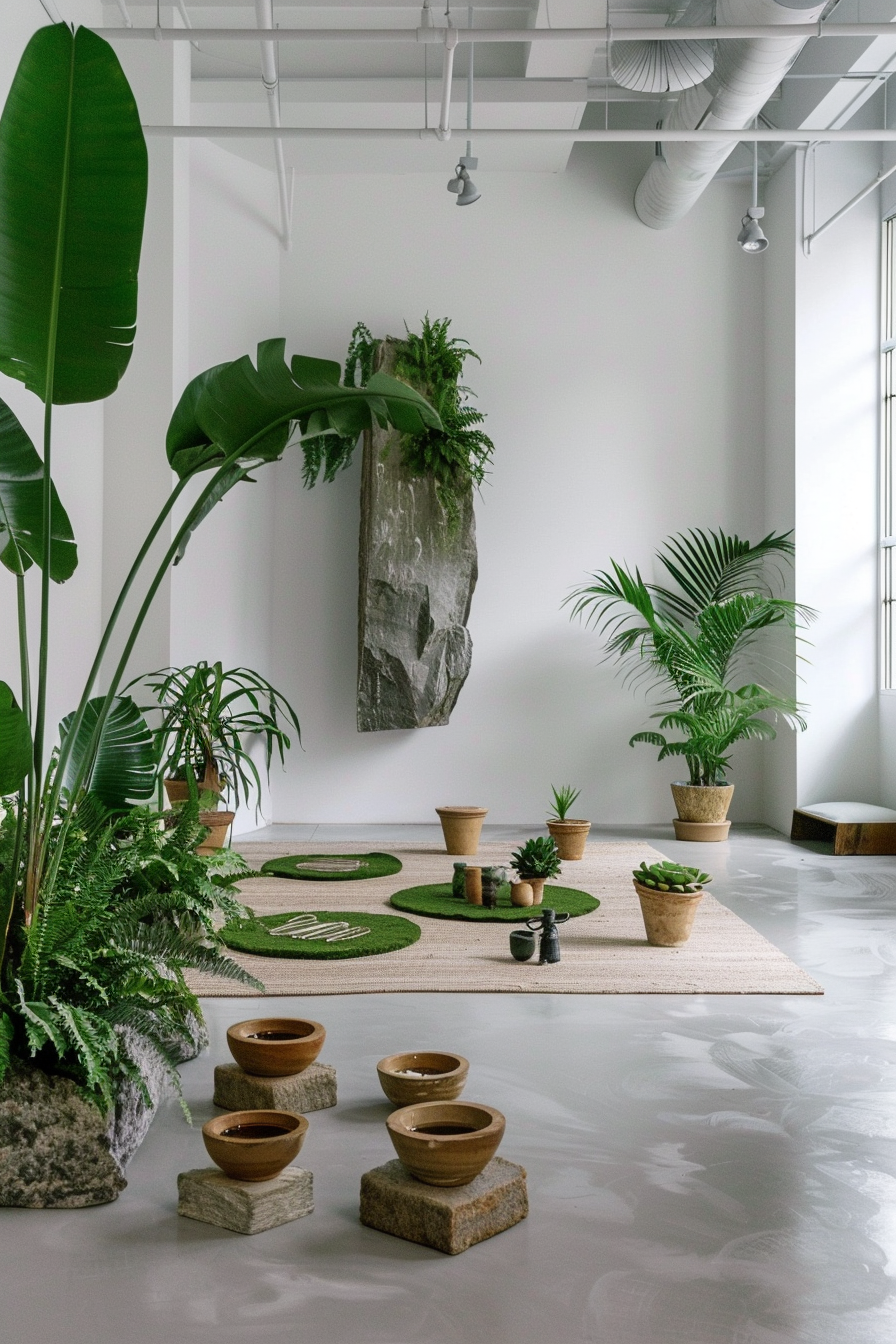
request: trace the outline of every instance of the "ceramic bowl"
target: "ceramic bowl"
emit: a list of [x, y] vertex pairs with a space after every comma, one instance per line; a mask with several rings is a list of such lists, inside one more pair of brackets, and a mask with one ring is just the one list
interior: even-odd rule
[[231, 1178], [243, 1181], [262, 1181], [271, 1179], [291, 1163], [300, 1150], [308, 1127], [308, 1120], [299, 1114], [283, 1111], [252, 1110], [228, 1113], [208, 1121], [202, 1128], [203, 1139], [209, 1156]]
[[266, 1018], [241, 1021], [227, 1029], [227, 1043], [236, 1062], [246, 1073], [268, 1077], [282, 1077], [301, 1073], [313, 1063], [321, 1051], [326, 1035], [325, 1029], [321, 1024], [311, 1020], [284, 1018]]
[[394, 1112], [385, 1122], [400, 1162], [422, 1183], [443, 1187], [466, 1185], [482, 1171], [494, 1155], [504, 1134], [505, 1118], [498, 1110], [479, 1103], [434, 1101], [404, 1107]]
[[442, 1052], [407, 1052], [383, 1058], [376, 1066], [381, 1087], [389, 1100], [399, 1107], [430, 1101], [449, 1101], [458, 1097], [465, 1087], [470, 1063], [460, 1055]]

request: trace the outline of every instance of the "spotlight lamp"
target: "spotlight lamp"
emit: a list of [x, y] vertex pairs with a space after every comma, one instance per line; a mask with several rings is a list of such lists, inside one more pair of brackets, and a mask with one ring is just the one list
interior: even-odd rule
[[477, 189], [470, 176], [469, 169], [476, 169], [478, 165], [478, 158], [469, 156], [461, 156], [455, 171], [455, 176], [447, 183], [447, 190], [457, 195], [456, 205], [461, 206], [469, 205], [480, 199], [481, 194]]
[[769, 245], [760, 225], [759, 220], [764, 217], [764, 208], [755, 205], [750, 207], [742, 220], [742, 227], [737, 238], [737, 242], [744, 251], [751, 254], [763, 252]]

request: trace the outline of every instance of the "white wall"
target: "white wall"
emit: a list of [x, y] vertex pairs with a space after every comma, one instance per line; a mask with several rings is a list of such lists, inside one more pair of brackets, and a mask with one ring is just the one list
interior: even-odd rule
[[[333, 485], [303, 491], [298, 454], [276, 468], [274, 631], [276, 680], [300, 711], [306, 749], [274, 783], [277, 821], [428, 821], [441, 802], [488, 804], [495, 822], [542, 819], [551, 782], [581, 785], [583, 813], [601, 822], [646, 822], [671, 815], [667, 783], [682, 767], [656, 764], [650, 748], [628, 748], [629, 735], [647, 723], [646, 707], [600, 663], [601, 644], [560, 610], [564, 595], [612, 557], [646, 566], [663, 536], [690, 526], [717, 527], [756, 537], [762, 529], [761, 343], [748, 339], [761, 323], [762, 299], [755, 263], [733, 244], [746, 199], [742, 186], [714, 186], [680, 229], [656, 234], [636, 222], [631, 199], [647, 157], [626, 148], [579, 147], [565, 175], [478, 175], [483, 197], [473, 209], [456, 210], [440, 176], [316, 176], [297, 182], [296, 246], [283, 265], [283, 324], [292, 349], [341, 359], [354, 321], [362, 317], [376, 334], [403, 332], [403, 322], [447, 315], [483, 358], [466, 369], [496, 444], [494, 471], [477, 507], [481, 573], [469, 623], [474, 643], [472, 671], [447, 728], [358, 735], [355, 725], [358, 463]], [[760, 748], [749, 744], [737, 751], [734, 818], [757, 819]]]

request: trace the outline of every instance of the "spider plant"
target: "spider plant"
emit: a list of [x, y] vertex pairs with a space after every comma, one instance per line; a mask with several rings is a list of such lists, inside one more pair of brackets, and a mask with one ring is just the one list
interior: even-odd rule
[[710, 786], [723, 783], [733, 745], [741, 740], [774, 738], [776, 718], [799, 730], [807, 726], [796, 698], [757, 679], [741, 680], [748, 671], [775, 674], [763, 645], [769, 631], [778, 626], [790, 631], [805, 628], [815, 613], [807, 607], [778, 595], [784, 569], [794, 554], [792, 533], [771, 533], [755, 544], [720, 531], [692, 530], [669, 537], [655, 554], [675, 587], [646, 583], [638, 570], [611, 560], [611, 569], [593, 575], [595, 582], [569, 594], [573, 617], [582, 617], [606, 638], [607, 658], [618, 658], [627, 677], [661, 692], [663, 707], [650, 717], [659, 721], [657, 729], [638, 732], [629, 741], [659, 747], [659, 760], [678, 755], [686, 760], [691, 785]]

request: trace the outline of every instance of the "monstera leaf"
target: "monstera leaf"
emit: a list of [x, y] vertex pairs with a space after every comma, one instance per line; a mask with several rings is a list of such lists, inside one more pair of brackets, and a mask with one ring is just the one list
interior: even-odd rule
[[[157, 770], [157, 760], [151, 730], [134, 701], [129, 697], [116, 697], [106, 720], [92, 766], [86, 778], [86, 788], [110, 808], [123, 808], [129, 800], [147, 799], [154, 793]], [[66, 764], [62, 786], [64, 791], [70, 790], [90, 749], [90, 743], [103, 702], [102, 696], [89, 701]], [[60, 737], [65, 741], [74, 717], [72, 713], [60, 724]]]
[[297, 423], [303, 434], [316, 435], [328, 432], [357, 435], [374, 424], [391, 425], [411, 434], [427, 428], [442, 428], [438, 415], [417, 391], [382, 372], [374, 375], [363, 389], [340, 386], [339, 364], [295, 355], [288, 367], [284, 359], [285, 340], [273, 338], [258, 345], [257, 368], [248, 356], [208, 370], [189, 383], [172, 417], [167, 436], [168, 461], [181, 478], [202, 470], [220, 466], [223, 460], [243, 448], [238, 460], [249, 464], [275, 460], [281, 456]]
[[0, 680], [0, 796], [17, 792], [30, 768], [32, 755], [32, 741], [26, 716], [16, 703], [10, 687]]
[[[43, 552], [43, 514], [42, 510], [43, 464], [29, 437], [10, 408], [0, 398], [0, 562], [15, 575], [23, 575], [34, 561], [41, 565]], [[52, 486], [51, 511], [52, 541], [50, 575], [55, 582], [62, 582], [71, 576], [77, 564], [77, 552], [69, 519]]]
[[23, 54], [0, 120], [0, 370], [20, 380], [43, 400], [64, 403], [93, 401], [113, 393], [130, 359], [136, 321], [137, 279], [147, 187], [147, 154], [136, 103], [112, 47], [88, 29], [57, 24], [37, 30]]

